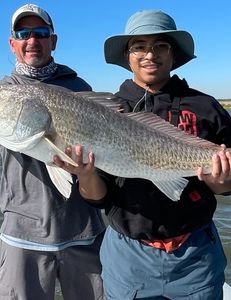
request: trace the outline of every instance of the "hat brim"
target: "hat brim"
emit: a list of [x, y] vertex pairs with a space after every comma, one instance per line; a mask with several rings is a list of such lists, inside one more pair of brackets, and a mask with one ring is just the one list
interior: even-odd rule
[[162, 31], [151, 33], [146, 34], [144, 33], [136, 35], [119, 35], [110, 37], [105, 41], [104, 48], [104, 53], [106, 62], [112, 64], [118, 65], [130, 71], [131, 71], [128, 61], [128, 58], [126, 53], [128, 41], [133, 37], [137, 36], [164, 35], [171, 38], [177, 46], [177, 53], [175, 53], [175, 61], [173, 65], [172, 70], [173, 70], [183, 65], [192, 59], [197, 57], [194, 54], [194, 44], [192, 36], [188, 32], [179, 30], [168, 30], [166, 31]]

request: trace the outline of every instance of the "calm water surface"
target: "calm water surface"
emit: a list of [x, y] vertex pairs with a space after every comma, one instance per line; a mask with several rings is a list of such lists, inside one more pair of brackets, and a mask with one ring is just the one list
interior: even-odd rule
[[226, 270], [226, 282], [231, 285], [231, 217], [230, 219], [231, 213], [231, 196], [221, 197], [223, 196], [218, 196], [217, 199], [217, 204], [218, 202], [217, 209], [215, 215], [214, 220], [217, 226], [222, 242], [224, 249], [228, 262]]

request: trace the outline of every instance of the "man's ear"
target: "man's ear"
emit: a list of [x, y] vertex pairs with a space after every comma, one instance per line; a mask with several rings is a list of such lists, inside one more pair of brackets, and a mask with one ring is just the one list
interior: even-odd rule
[[53, 34], [51, 37], [52, 47], [53, 52], [56, 48], [57, 40], [58, 38], [56, 34]]
[[15, 40], [11, 37], [9, 39], [9, 43], [11, 51], [14, 53], [15, 53], [15, 48], [14, 44]]

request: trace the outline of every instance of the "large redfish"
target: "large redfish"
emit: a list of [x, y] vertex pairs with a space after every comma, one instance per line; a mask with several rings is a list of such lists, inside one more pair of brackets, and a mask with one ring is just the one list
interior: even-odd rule
[[168, 123], [152, 113], [131, 113], [127, 114], [118, 112], [118, 106], [112, 101], [113, 95], [109, 93], [86, 92], [76, 93], [63, 89], [41, 84], [34, 85], [0, 85], [0, 144], [9, 149], [20, 152], [35, 158], [45, 163], [53, 183], [67, 199], [71, 193], [71, 175], [53, 164], [53, 157], [56, 153], [64, 160], [76, 165], [76, 163], [64, 153], [65, 146], [83, 145], [85, 154], [91, 151], [95, 154], [95, 166], [103, 171], [120, 177], [143, 178], [150, 180], [172, 200], [178, 200], [182, 191], [188, 182], [184, 177], [195, 176], [198, 165], [203, 167], [209, 173], [212, 155], [221, 149], [221, 147], [205, 140], [187, 134]]

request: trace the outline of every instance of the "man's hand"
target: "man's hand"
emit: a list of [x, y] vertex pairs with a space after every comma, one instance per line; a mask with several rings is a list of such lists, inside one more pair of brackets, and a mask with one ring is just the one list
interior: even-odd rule
[[88, 159], [87, 163], [83, 163], [83, 148], [80, 144], [75, 147], [75, 153], [73, 155], [71, 146], [66, 148], [65, 153], [73, 159], [73, 157], [78, 166], [74, 166], [61, 160], [59, 156], [54, 156], [54, 163], [58, 166], [62, 168], [66, 171], [78, 177], [79, 187], [80, 194], [87, 199], [96, 200], [100, 200], [106, 195], [107, 189], [106, 185], [99, 175], [94, 165], [95, 160], [92, 152], [88, 153]]
[[73, 160], [77, 163], [78, 167], [72, 165], [61, 160], [59, 156], [54, 156], [54, 163], [58, 166], [62, 168], [66, 171], [77, 176], [78, 178], [82, 176], [89, 176], [96, 171], [94, 165], [94, 155], [91, 151], [88, 155], [88, 161], [87, 163], [83, 163], [83, 148], [80, 144], [75, 147], [75, 151], [74, 155], [72, 152], [72, 148], [68, 146], [65, 150], [65, 152], [68, 156], [72, 158], [75, 157]]
[[203, 168], [199, 166], [197, 173], [199, 180], [204, 181], [210, 188], [214, 193], [218, 194], [231, 191], [231, 156], [230, 152], [227, 151], [225, 145], [221, 145], [223, 149], [217, 153], [213, 155], [212, 160], [212, 164], [211, 173], [207, 175], [203, 173]]

